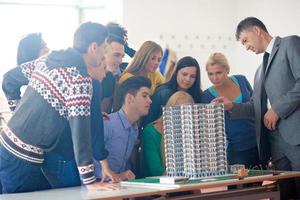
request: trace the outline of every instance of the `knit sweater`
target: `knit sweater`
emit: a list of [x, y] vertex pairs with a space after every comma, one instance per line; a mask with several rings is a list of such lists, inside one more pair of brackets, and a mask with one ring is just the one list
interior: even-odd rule
[[51, 151], [56, 145], [66, 126], [69, 125], [72, 133], [72, 140], [75, 157], [79, 172], [83, 183], [88, 184], [95, 181], [91, 144], [91, 119], [90, 110], [92, 95], [92, 80], [87, 73], [86, 66], [80, 54], [75, 50], [70, 48], [62, 51], [54, 51], [46, 57], [41, 58], [21, 65], [20, 69], [29, 81], [28, 86], [13, 115], [6, 126], [2, 129], [0, 137], [0, 142], [9, 152], [18, 157], [33, 163], [39, 164], [43, 162], [44, 158], [44, 151]]

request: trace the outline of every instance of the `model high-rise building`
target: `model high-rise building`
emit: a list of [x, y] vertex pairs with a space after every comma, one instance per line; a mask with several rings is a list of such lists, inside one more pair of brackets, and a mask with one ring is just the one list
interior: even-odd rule
[[163, 118], [165, 150], [166, 166], [166, 171], [168, 176], [183, 176], [189, 178], [193, 178], [213, 176], [221, 175], [225, 174], [227, 170], [226, 147], [226, 141], [224, 117], [224, 108], [222, 104], [196, 104], [192, 105], [183, 105], [163, 108]]

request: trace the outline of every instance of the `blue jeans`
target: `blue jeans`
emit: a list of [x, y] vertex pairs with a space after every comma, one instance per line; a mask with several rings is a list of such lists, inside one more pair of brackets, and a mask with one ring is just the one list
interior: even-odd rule
[[0, 185], [2, 185], [2, 193], [9, 193], [28, 192], [46, 189], [51, 189], [49, 184], [43, 175], [41, 171], [41, 165], [29, 162], [19, 158], [9, 152], [0, 144]]
[[81, 184], [79, 173], [77, 167], [75, 160], [67, 160], [58, 154], [54, 153], [47, 153], [45, 156], [45, 160], [42, 166], [42, 170], [45, 176], [50, 184], [52, 188], [60, 188], [67, 187], [80, 186]]

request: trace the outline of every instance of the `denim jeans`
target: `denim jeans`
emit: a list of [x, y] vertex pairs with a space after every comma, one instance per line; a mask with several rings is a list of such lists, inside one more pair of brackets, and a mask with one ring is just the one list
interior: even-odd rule
[[45, 156], [45, 160], [42, 166], [42, 170], [45, 176], [50, 184], [52, 188], [60, 188], [67, 187], [80, 186], [81, 184], [79, 173], [77, 167], [75, 160], [67, 160], [65, 159], [61, 156], [55, 153], [47, 153]]
[[19, 158], [9, 152], [0, 144], [0, 185], [2, 185], [2, 193], [9, 193], [28, 192], [46, 189], [51, 189], [49, 184], [43, 175], [41, 171], [41, 165], [29, 162]]

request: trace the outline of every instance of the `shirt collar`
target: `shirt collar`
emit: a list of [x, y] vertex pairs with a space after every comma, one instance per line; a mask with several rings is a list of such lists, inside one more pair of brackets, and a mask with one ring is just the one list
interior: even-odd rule
[[121, 108], [118, 112], [118, 116], [119, 115], [121, 122], [122, 120], [122, 124], [126, 130], [127, 129], [128, 129], [132, 127], [133, 128], [137, 129], [137, 125], [136, 123], [132, 124], [131, 125], [126, 115], [122, 109]]
[[267, 53], [271, 54], [275, 41], [275, 40], [277, 36], [274, 36], [268, 45], [266, 51]]

